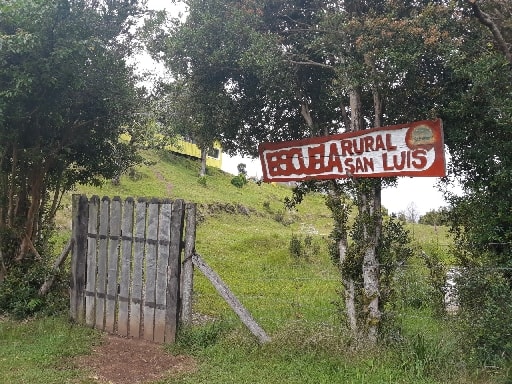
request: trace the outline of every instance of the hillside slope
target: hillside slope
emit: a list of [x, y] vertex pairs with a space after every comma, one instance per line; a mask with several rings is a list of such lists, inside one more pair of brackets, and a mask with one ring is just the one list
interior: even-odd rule
[[[200, 165], [198, 161], [164, 152], [145, 152], [146, 164], [133, 169], [121, 178], [119, 185], [113, 185], [109, 180], [100, 188], [82, 186], [75, 192], [102, 196], [139, 197], [178, 198], [198, 204], [199, 222], [196, 244], [196, 249], [240, 295], [245, 296], [249, 306], [267, 313], [268, 306], [277, 306], [275, 299], [282, 295], [282, 303], [288, 310], [277, 311], [279, 320], [269, 320], [274, 326], [288, 318], [300, 307], [302, 316], [307, 312], [318, 311], [318, 308], [329, 308], [329, 314], [334, 316], [338, 309], [331, 303], [338, 301], [339, 273], [328, 256], [329, 237], [333, 224], [330, 213], [325, 205], [323, 195], [311, 194], [293, 211], [286, 210], [283, 199], [292, 196], [291, 189], [286, 186], [252, 182], [239, 189], [230, 183], [233, 176], [217, 169], [210, 168], [205, 178], [198, 178]], [[420, 243], [444, 242], [446, 229], [419, 225], [413, 225], [410, 232]], [[201, 311], [219, 315], [226, 309], [207, 284], [199, 280], [198, 287], [212, 297], [196, 301]], [[250, 305], [256, 296], [256, 303]], [[305, 300], [311, 303], [305, 305]]]

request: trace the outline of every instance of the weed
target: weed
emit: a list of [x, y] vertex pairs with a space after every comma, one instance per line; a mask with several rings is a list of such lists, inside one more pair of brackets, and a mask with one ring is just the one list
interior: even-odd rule
[[201, 184], [201, 186], [206, 188], [207, 186], [207, 177], [205, 176], [200, 176], [197, 181], [200, 186]]

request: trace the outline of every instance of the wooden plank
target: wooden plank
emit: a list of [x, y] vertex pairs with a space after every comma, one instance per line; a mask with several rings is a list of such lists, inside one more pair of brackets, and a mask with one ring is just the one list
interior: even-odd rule
[[134, 199], [130, 197], [125, 200], [123, 210], [122, 238], [121, 253], [120, 281], [118, 301], [119, 302], [118, 323], [118, 334], [126, 337], [129, 333], [129, 313], [130, 275], [131, 263], [133, 255], [133, 238], [134, 216]]
[[142, 292], [142, 287], [144, 264], [145, 249], [146, 221], [147, 203], [145, 199], [139, 199], [136, 204], [135, 225], [135, 234], [134, 255], [131, 288], [130, 322], [129, 333], [131, 337], [139, 338], [141, 335], [141, 319], [142, 313], [141, 308], [143, 299]]
[[73, 195], [72, 200], [72, 221], [73, 251], [71, 263], [70, 298], [70, 317], [75, 321], [79, 323], [83, 323], [85, 319], [85, 300], [86, 262], [87, 236], [88, 216], [87, 205], [88, 201], [85, 195]]
[[145, 296], [143, 311], [144, 321], [143, 320], [144, 328], [144, 339], [151, 341], [153, 341], [154, 335], [154, 324], [155, 308], [156, 304], [155, 299], [156, 271], [158, 228], [158, 223], [159, 205], [158, 200], [152, 199], [148, 208], [148, 229], [146, 235], [146, 252], [145, 275], [145, 284], [144, 288]]
[[183, 200], [175, 200], [172, 207], [171, 225], [169, 258], [167, 272], [167, 296], [166, 300], [167, 304], [166, 315], [166, 342], [171, 343], [175, 341], [179, 314], [180, 280], [181, 255], [184, 219], [184, 204]]
[[87, 251], [87, 272], [86, 295], [86, 324], [89, 326], [94, 327], [96, 318], [95, 307], [95, 300], [97, 264], [97, 245], [99, 202], [99, 196], [92, 196], [89, 202], [89, 219], [88, 228]]
[[153, 340], [162, 344], [165, 340], [166, 304], [167, 269], [169, 254], [170, 230], [171, 211], [172, 207], [170, 200], [161, 204], [160, 209], [158, 229], [158, 254], [156, 275], [155, 310], [154, 336]]
[[106, 286], [108, 251], [109, 211], [110, 203], [110, 199], [106, 196], [102, 198], [100, 205], [99, 246], [98, 245], [97, 272], [96, 299], [96, 314], [95, 327], [98, 329], [103, 330], [105, 326], [105, 306]]
[[183, 324], [188, 326], [192, 324], [193, 287], [193, 267], [192, 256], [195, 251], [196, 227], [196, 204], [190, 203], [186, 203], [186, 215], [185, 240], [183, 267], [181, 275], [182, 277], [182, 286], [181, 290], [182, 294], [181, 309], [181, 321]]
[[114, 197], [111, 202], [110, 206], [109, 225], [108, 252], [108, 260], [106, 300], [105, 323], [105, 329], [107, 332], [114, 333], [116, 321], [116, 306], [118, 286], [119, 245], [120, 244], [121, 226], [121, 201], [119, 197]]
[[217, 291], [231, 307], [241, 320], [253, 334], [253, 335], [257, 337], [260, 343], [265, 343], [271, 340], [269, 336], [265, 332], [256, 322], [252, 316], [244, 306], [240, 302], [234, 294], [216, 273], [206, 263], [198, 254], [193, 254], [192, 259], [194, 264], [210, 281], [214, 286]]

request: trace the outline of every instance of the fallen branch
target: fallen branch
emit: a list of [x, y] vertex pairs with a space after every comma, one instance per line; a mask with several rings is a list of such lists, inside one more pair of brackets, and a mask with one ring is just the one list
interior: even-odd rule
[[53, 266], [51, 275], [47, 278], [41, 287], [39, 291], [39, 296], [43, 296], [47, 294], [53, 284], [56, 275], [60, 267], [70, 252], [72, 248], [73, 244], [73, 239], [70, 239], [68, 243], [59, 257], [55, 262]]

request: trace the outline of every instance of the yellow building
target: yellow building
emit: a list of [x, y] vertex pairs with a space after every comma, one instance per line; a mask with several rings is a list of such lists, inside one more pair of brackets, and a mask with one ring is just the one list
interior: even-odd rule
[[[177, 140], [175, 144], [167, 146], [166, 149], [171, 151], [189, 156], [200, 159], [201, 157], [201, 150], [192, 140], [181, 138]], [[222, 165], [222, 148], [220, 142], [216, 141], [213, 145], [213, 148], [209, 150], [206, 161], [207, 166], [215, 167], [220, 169]]]

